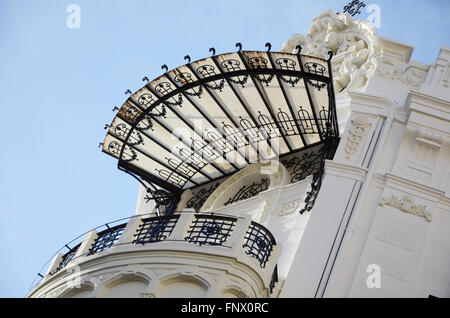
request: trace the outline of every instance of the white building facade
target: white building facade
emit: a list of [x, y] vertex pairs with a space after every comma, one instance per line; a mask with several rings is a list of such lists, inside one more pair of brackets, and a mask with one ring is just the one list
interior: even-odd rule
[[[141, 185], [136, 215], [119, 225], [100, 231], [93, 230], [69, 253], [56, 255], [43, 278], [28, 297], [303, 297], [450, 297], [450, 118], [450, 47], [442, 47], [434, 64], [429, 65], [410, 61], [414, 47], [380, 37], [368, 22], [353, 19], [349, 14], [336, 14], [329, 9], [315, 18], [307, 36], [295, 35], [285, 43], [281, 52], [294, 53], [300, 46], [303, 54], [325, 59], [331, 49], [337, 118], [340, 134], [339, 144], [332, 160], [325, 161], [320, 190], [312, 208], [304, 211], [312, 186], [313, 174], [295, 180], [289, 160], [274, 160], [253, 162], [235, 173], [202, 188], [185, 190], [177, 203], [176, 212], [169, 216], [155, 215], [155, 202], [148, 199], [148, 191]], [[317, 149], [313, 147], [305, 150], [310, 155]]]

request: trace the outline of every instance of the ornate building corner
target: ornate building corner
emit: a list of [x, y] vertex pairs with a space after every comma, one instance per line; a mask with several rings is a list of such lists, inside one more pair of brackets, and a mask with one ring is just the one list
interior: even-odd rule
[[368, 130], [372, 125], [366, 117], [358, 116], [352, 121], [352, 127], [350, 130], [347, 140], [346, 147], [345, 146], [346, 158], [347, 160], [351, 160], [353, 156], [360, 152], [360, 148], [364, 141]]
[[432, 214], [426, 211], [426, 206], [422, 205], [416, 205], [413, 199], [407, 196], [405, 196], [401, 199], [392, 194], [390, 198], [384, 198], [380, 201], [379, 206], [383, 207], [384, 206], [389, 206], [398, 209], [403, 212], [415, 215], [421, 217], [425, 218], [428, 222], [432, 222]]
[[343, 13], [337, 15], [331, 10], [327, 10], [314, 19], [312, 24], [306, 37], [297, 33], [287, 40], [280, 51], [287, 52], [295, 52], [298, 45], [302, 46], [302, 53], [322, 58], [326, 58], [329, 51], [333, 51], [334, 55], [332, 60], [334, 84], [336, 93], [364, 88], [369, 78], [374, 74], [377, 64], [376, 60], [379, 55], [378, 42], [378, 36], [374, 28], [369, 22], [358, 20], [354, 20], [351, 15]]

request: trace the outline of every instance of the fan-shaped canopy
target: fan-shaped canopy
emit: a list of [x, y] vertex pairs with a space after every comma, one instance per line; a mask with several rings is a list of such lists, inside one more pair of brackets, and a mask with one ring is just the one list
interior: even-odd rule
[[118, 159], [119, 167], [171, 192], [179, 193], [184, 189], [191, 188], [232, 174], [253, 162], [281, 157], [323, 143], [328, 135], [338, 136], [333, 87], [329, 61], [305, 55], [273, 52], [240, 51], [233, 53], [212, 56], [174, 69], [153, 80], [130, 96], [120, 109], [109, 128], [103, 144], [103, 151]]

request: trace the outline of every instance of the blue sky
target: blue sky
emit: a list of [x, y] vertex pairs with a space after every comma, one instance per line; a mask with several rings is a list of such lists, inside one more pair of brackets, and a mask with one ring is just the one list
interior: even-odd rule
[[[134, 91], [143, 86], [142, 77], [155, 78], [162, 73], [160, 66], [165, 63], [171, 68], [184, 64], [183, 58], [187, 53], [195, 60], [209, 55], [208, 48], [215, 47], [218, 53], [233, 51], [235, 42], [242, 42], [245, 49], [264, 50], [265, 42], [271, 42], [275, 51], [294, 33], [306, 34], [312, 18], [328, 8], [339, 12], [348, 1], [262, 0], [191, 1], [97, 0], [0, 0], [0, 105], [3, 135], [0, 165], [0, 297], [23, 297], [36, 273], [52, 254], [71, 239], [98, 225], [133, 214], [136, 204], [138, 185], [134, 179], [117, 170], [115, 160], [100, 152], [96, 145], [104, 138], [103, 124], [110, 123], [113, 117], [112, 106], [120, 106], [126, 98], [124, 91], [129, 88]], [[365, 2], [378, 4], [381, 8], [381, 22], [380, 35], [416, 46], [412, 60], [428, 63], [434, 62], [441, 46], [450, 46], [450, 0], [377, 0]], [[81, 7], [81, 29], [70, 29], [66, 27], [67, 6], [73, 3]], [[366, 19], [368, 14], [364, 11], [360, 18]]]

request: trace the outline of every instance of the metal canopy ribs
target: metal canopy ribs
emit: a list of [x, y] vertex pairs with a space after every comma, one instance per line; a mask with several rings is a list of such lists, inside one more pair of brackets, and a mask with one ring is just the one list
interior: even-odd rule
[[167, 72], [149, 83], [130, 96], [120, 109], [108, 129], [103, 145], [102, 151], [118, 159], [118, 168], [131, 174], [146, 187], [150, 195], [147, 199], [155, 199], [158, 206], [164, 206], [167, 214], [169, 207], [174, 208], [182, 191], [217, 180], [234, 173], [259, 160], [278, 159], [301, 150], [334, 140], [339, 137], [337, 123], [330, 60], [325, 60], [306, 55], [277, 52], [244, 51], [217, 55], [187, 64]]

